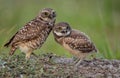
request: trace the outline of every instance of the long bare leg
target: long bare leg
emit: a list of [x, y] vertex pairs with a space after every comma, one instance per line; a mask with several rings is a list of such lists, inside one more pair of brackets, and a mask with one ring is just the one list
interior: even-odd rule
[[89, 55], [92, 57], [90, 58], [91, 60], [96, 59], [96, 53]]
[[74, 65], [77, 66], [85, 59], [85, 54], [83, 57], [79, 57], [79, 61]]
[[34, 53], [32, 52], [31, 54], [37, 58], [39, 57]]
[[74, 65], [77, 66], [81, 63], [81, 62], [83, 59], [82, 57], [80, 60], [79, 58], [79, 61]]
[[80, 59], [81, 58], [79, 58], [78, 58], [73, 62], [75, 66], [76, 62], [77, 64]]
[[26, 60], [29, 60], [32, 53], [32, 51], [30, 51], [26, 53]]

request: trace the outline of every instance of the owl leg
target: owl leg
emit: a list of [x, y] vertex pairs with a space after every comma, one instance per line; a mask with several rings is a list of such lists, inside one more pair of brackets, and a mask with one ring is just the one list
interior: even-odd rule
[[31, 54], [37, 58], [39, 57], [34, 53], [32, 52]]
[[75, 66], [78, 66], [85, 58], [85, 56], [81, 57], [78, 59], [78, 62], [76, 62]]
[[91, 59], [93, 59], [91, 60], [96, 59], [96, 54], [91, 54]]
[[18, 47], [12, 46], [10, 50], [9, 55], [13, 55], [15, 51], [17, 48]]
[[81, 58], [76, 58], [76, 60], [72, 63], [75, 64], [80, 60], [80, 59]]
[[77, 63], [74, 65], [77, 66], [80, 64], [83, 59], [79, 59]]
[[32, 51], [30, 51], [26, 53], [26, 60], [30, 59], [30, 57], [32, 53]]

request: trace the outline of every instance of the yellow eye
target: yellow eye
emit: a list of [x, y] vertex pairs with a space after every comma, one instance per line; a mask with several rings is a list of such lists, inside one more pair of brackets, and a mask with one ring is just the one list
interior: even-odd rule
[[47, 16], [50, 14], [48, 12], [44, 12], [44, 15]]
[[60, 28], [59, 26], [58, 30], [62, 30], [61, 26]]

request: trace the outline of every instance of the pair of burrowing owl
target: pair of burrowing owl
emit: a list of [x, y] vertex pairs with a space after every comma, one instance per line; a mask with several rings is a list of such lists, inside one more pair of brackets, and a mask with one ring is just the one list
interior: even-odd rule
[[19, 48], [20, 48], [21, 51], [26, 53], [26, 59], [30, 58], [30, 56], [33, 51], [34, 50], [41, 47], [42, 45], [46, 40], [52, 29], [53, 29], [53, 33], [56, 41], [69, 51], [71, 53], [80, 59], [78, 59], [78, 63], [80, 62], [79, 60], [81, 60], [86, 57], [85, 56], [94, 51], [95, 52], [97, 52], [97, 50], [95, 46], [85, 34], [77, 30], [71, 29], [70, 25], [69, 24], [65, 22], [61, 22], [54, 25], [55, 21], [56, 14], [54, 10], [50, 8], [44, 8], [36, 18], [29, 22], [14, 35], [9, 41], [9, 42], [4, 45], [5, 46], [11, 46], [10, 53], [8, 54], [13, 55], [16, 49]]

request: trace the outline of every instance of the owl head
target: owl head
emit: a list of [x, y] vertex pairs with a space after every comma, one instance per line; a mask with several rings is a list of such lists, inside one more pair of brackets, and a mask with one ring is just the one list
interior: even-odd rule
[[54, 27], [53, 30], [53, 34], [59, 37], [62, 37], [69, 36], [71, 32], [71, 28], [69, 24], [65, 22], [59, 22], [61, 23], [57, 23]]
[[48, 22], [55, 21], [56, 13], [53, 9], [49, 8], [44, 8], [40, 13], [38, 16], [42, 21]]

